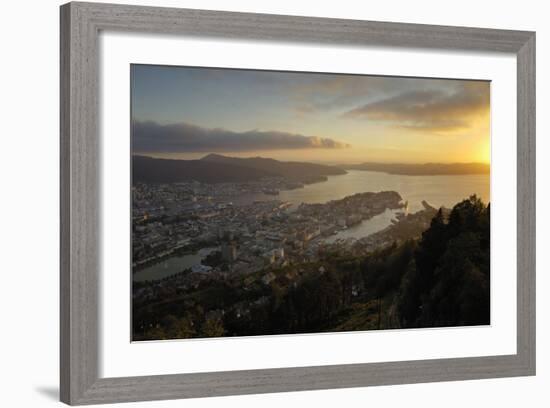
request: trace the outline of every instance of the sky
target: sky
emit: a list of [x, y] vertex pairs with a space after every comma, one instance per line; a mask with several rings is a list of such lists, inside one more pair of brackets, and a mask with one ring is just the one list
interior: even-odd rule
[[145, 65], [131, 65], [132, 140], [133, 153], [159, 157], [190, 159], [199, 158], [211, 152], [239, 157], [270, 157], [275, 159], [335, 163], [385, 162], [413, 163], [490, 162], [490, 82], [476, 81], [334, 74]]

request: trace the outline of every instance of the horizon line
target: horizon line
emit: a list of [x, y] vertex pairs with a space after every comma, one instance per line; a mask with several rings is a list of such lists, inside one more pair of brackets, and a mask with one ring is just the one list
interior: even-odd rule
[[241, 159], [264, 159], [273, 160], [281, 162], [293, 162], [316, 163], [337, 163], [343, 165], [375, 164], [392, 165], [455, 165], [478, 164], [491, 166], [491, 162], [475, 161], [451, 161], [447, 162], [443, 161], [437, 161], [409, 162], [405, 161], [401, 162], [393, 161], [378, 161], [372, 160], [341, 162], [342, 161], [319, 160], [281, 160], [266, 156], [257, 155], [245, 156], [236, 156], [228, 154], [214, 153], [215, 152], [205, 153], [199, 158], [184, 158], [162, 157], [154, 156], [160, 154], [168, 154], [163, 152], [153, 153], [149, 153], [131, 152], [132, 157], [136, 156], [149, 158], [152, 159], [182, 161], [194, 161], [201, 160], [209, 156], [220, 156], [228, 158]]

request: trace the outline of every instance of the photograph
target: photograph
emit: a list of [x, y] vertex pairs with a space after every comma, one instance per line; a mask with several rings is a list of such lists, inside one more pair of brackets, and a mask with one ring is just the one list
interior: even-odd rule
[[132, 341], [312, 333], [490, 325], [490, 81], [486, 81], [149, 65], [131, 64]]
[[2, 89], [4, 103], [2, 209], [2, 269], [6, 278], [1, 300], [4, 383], [0, 407], [112, 406], [126, 408], [260, 408], [303, 407], [327, 408], [358, 403], [386, 408], [547, 408], [550, 377], [550, 326], [544, 312], [549, 309], [550, 257], [545, 255], [550, 218], [544, 215], [550, 196], [550, 161], [544, 157], [550, 146], [546, 71], [550, 68], [550, 25], [542, 2], [466, 2], [447, 7], [434, 0], [382, 2], [218, 1], [99, 0], [83, 1], [36, 1], [4, 3]]

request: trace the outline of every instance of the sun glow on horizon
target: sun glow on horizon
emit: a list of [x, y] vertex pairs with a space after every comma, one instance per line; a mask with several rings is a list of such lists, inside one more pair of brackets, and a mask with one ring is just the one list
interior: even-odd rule
[[237, 157], [267, 157], [283, 161], [333, 162], [350, 163], [373, 162], [396, 163], [490, 163], [490, 83], [485, 81], [308, 73], [133, 65], [132, 70], [132, 127], [133, 153], [176, 159], [197, 159], [212, 152]]

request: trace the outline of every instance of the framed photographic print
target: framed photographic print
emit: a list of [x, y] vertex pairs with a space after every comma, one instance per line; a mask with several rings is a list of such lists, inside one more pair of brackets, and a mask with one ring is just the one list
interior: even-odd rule
[[61, 8], [61, 400], [69, 404], [90, 404], [530, 375], [535, 374], [535, 34], [528, 32], [71, 2]]

